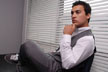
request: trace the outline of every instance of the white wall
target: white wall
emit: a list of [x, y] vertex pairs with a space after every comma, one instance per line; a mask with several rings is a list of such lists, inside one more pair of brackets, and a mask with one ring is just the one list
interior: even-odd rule
[[4, 54], [9, 53], [18, 52], [19, 50], [20, 45], [22, 41], [22, 33], [23, 19], [23, 14], [24, 4], [24, 0], [0, 0], [0, 54]]

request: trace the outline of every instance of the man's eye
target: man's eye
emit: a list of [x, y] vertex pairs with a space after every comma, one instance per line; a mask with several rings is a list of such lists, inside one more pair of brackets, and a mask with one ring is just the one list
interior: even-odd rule
[[73, 11], [71, 11], [71, 14], [73, 14]]
[[76, 10], [76, 14], [78, 14], [82, 12], [78, 10], [77, 12]]

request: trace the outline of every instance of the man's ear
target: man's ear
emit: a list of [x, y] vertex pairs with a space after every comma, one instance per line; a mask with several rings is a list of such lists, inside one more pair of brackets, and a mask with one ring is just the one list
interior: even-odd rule
[[89, 12], [87, 15], [87, 19], [90, 19], [91, 15]]

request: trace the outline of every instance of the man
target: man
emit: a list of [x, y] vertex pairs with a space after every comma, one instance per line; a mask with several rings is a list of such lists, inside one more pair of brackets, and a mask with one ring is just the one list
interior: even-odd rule
[[[86, 3], [82, 1], [75, 1], [77, 2], [73, 3], [72, 10], [71, 9], [72, 24], [64, 27], [63, 38], [62, 38], [60, 43], [60, 47], [57, 52], [48, 53], [48, 54], [43, 53], [40, 49], [34, 42], [30, 41], [28, 41], [21, 45], [19, 56], [19, 60], [21, 61], [21, 64], [31, 66], [35, 68], [39, 72], [67, 72], [71, 70], [74, 70], [71, 72], [79, 72], [78, 69], [82, 67], [83, 65], [81, 64], [87, 63], [88, 58], [90, 58], [94, 53], [95, 46], [94, 45], [94, 39], [88, 24], [90, 19], [91, 13], [91, 8], [88, 3]], [[9, 58], [13, 57], [11, 56], [13, 55], [5, 57], [5, 59], [9, 61]], [[92, 64], [92, 59], [91, 62]], [[81, 72], [83, 71], [79, 71]], [[89, 72], [88, 70], [87, 72]], [[12, 62], [12, 59], [11, 60]], [[90, 65], [91, 67], [91, 64]], [[80, 64], [80, 67], [79, 66]]]

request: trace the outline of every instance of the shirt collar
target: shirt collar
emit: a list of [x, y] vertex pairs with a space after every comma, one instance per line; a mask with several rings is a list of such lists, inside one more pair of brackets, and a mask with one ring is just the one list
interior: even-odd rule
[[89, 27], [80, 27], [82, 28], [78, 28], [73, 32], [72, 36], [74, 36], [78, 34], [87, 30], [92, 29]]

